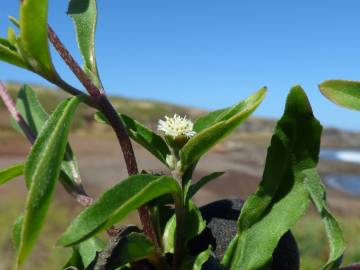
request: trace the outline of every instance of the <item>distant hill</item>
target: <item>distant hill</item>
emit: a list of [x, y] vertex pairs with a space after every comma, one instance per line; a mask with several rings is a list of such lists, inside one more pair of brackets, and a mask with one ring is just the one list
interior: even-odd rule
[[[110, 96], [110, 100], [117, 110], [132, 117], [137, 120], [150, 126], [154, 126], [159, 118], [161, 118], [165, 115], [171, 115], [175, 113], [183, 115], [187, 115], [192, 118], [195, 118], [204, 113], [204, 111], [192, 108], [154, 101], [137, 99], [138, 100], [115, 96]], [[36, 92], [41, 102], [47, 111], [51, 112], [61, 100], [62, 100], [70, 96], [64, 92], [55, 88], [50, 88], [39, 85], [30, 85]], [[87, 106], [81, 105], [74, 120], [74, 128], [80, 128], [87, 127], [94, 121], [93, 118], [95, 110]], [[8, 119], [4, 115], [9, 116], [5, 111], [4, 103], [0, 102], [0, 127], [7, 129], [11, 128]], [[6, 84], [8, 90], [13, 98], [15, 99], [22, 85], [18, 83], [11, 82]]]
[[[194, 108], [182, 106], [151, 100], [133, 99], [116, 96], [109, 96], [110, 100], [117, 110], [124, 113], [152, 128], [156, 129], [157, 121], [165, 115], [172, 115], [175, 113], [182, 115], [186, 115], [192, 119], [194, 119], [206, 113], [206, 111]], [[270, 119], [252, 117], [242, 124], [233, 138], [244, 137], [251, 141], [256, 141], [262, 144], [267, 144], [270, 138], [271, 134], [276, 122]], [[324, 129], [323, 138], [323, 145], [330, 147], [343, 147], [360, 148], [360, 133], [354, 132], [345, 132], [341, 130], [332, 128]], [[51, 112], [61, 100], [70, 96], [60, 89], [46, 87], [41, 85], [29, 85], [36, 91], [41, 102], [47, 111]], [[94, 116], [95, 110], [84, 105], [81, 105], [74, 119], [74, 129], [83, 129], [90, 133], [96, 126], [94, 123]], [[5, 130], [9, 132], [13, 130], [10, 123], [9, 115], [1, 101], [0, 103], [0, 130]], [[17, 94], [22, 85], [16, 82], [9, 82], [6, 85], [12, 97], [16, 99]], [[232, 145], [238, 140], [232, 140]]]

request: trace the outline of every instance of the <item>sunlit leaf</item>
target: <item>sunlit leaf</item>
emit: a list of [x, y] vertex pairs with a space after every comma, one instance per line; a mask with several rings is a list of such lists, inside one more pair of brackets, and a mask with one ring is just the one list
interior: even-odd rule
[[24, 219], [24, 215], [22, 213], [16, 220], [13, 226], [12, 235], [12, 241], [14, 246], [17, 251], [20, 245], [21, 237], [21, 232]]
[[11, 23], [14, 23], [12, 24], [18, 28], [20, 28], [20, 24], [18, 20], [12, 16], [8, 16], [8, 20], [9, 19]]
[[[35, 136], [39, 134], [49, 117], [49, 114], [45, 110], [41, 104], [34, 90], [28, 85], [24, 85], [20, 90], [17, 98], [16, 107], [26, 122], [29, 126]], [[64, 185], [64, 186], [69, 188], [70, 190], [74, 188], [78, 188], [81, 182], [80, 174], [77, 162], [72, 150], [68, 143], [66, 150], [63, 161], [61, 167], [61, 181]], [[22, 133], [21, 129], [18, 126], [16, 129]], [[15, 128], [17, 125], [15, 121], [14, 121]]]
[[304, 213], [309, 204], [309, 193], [304, 183], [305, 179], [304, 170], [314, 168], [318, 161], [321, 134], [322, 128], [318, 121], [314, 118], [311, 107], [305, 94], [301, 87], [296, 86], [289, 93], [284, 114], [277, 124], [268, 151], [263, 177], [257, 192], [250, 196], [246, 201], [241, 211], [238, 223], [239, 230], [235, 253], [232, 246], [225, 254], [233, 253], [230, 270], [249, 269], [266, 269], [271, 264], [273, 252], [282, 236], [293, 226]]
[[351, 109], [356, 110], [360, 110], [360, 82], [356, 81], [336, 80], [330, 80], [322, 83], [319, 87], [322, 94], [330, 100], [335, 103], [341, 106]]
[[22, 162], [21, 164], [17, 164], [7, 168], [0, 170], [0, 185], [1, 185], [7, 182], [12, 179], [17, 177], [23, 174], [24, 169], [24, 165]]
[[221, 265], [226, 269], [229, 269], [234, 258], [238, 244], [239, 234], [237, 234], [231, 241], [226, 249], [226, 251], [221, 261]]
[[12, 46], [15, 46], [16, 44], [16, 39], [17, 39], [15, 31], [14, 32], [13, 28], [9, 27], [8, 30], [8, 40]]
[[228, 135], [253, 113], [260, 104], [264, 98], [266, 93], [266, 88], [263, 88], [245, 100], [229, 108], [229, 109], [217, 111], [206, 116], [198, 120], [195, 125], [195, 130], [200, 131], [187, 142], [180, 152], [181, 162], [185, 169], [189, 166], [198, 161], [202, 155], [209, 151], [211, 148]]
[[87, 73], [90, 73], [97, 78], [97, 84], [99, 87], [98, 74], [96, 62], [94, 45], [95, 35], [97, 16], [97, 7], [96, 0], [70, 0], [67, 13], [72, 18], [74, 23], [77, 36], [77, 41], [83, 58]]
[[61, 163], [63, 159], [66, 147], [68, 134], [72, 120], [73, 115], [79, 103], [79, 99], [75, 97], [61, 103], [50, 117], [41, 131], [31, 150], [26, 164], [24, 173], [26, 181], [30, 187], [26, 202], [24, 217], [24, 222], [22, 227], [20, 244], [17, 259], [17, 265], [22, 265], [30, 253], [37, 239], [45, 218], [55, 189], [56, 183], [60, 173]]
[[312, 200], [314, 204], [321, 216], [325, 225], [326, 234], [329, 240], [330, 252], [329, 258], [327, 262], [321, 269], [323, 270], [338, 269], [341, 263], [345, 247], [345, 244], [343, 236], [342, 231], [337, 221], [328, 209], [326, 205], [326, 195], [325, 188], [321, 181], [320, 177], [315, 169], [309, 169], [304, 171], [306, 178], [305, 183], [309, 191]]
[[165, 176], [155, 176], [147, 174], [139, 174], [127, 178], [104, 193], [98, 200], [85, 210], [77, 217], [73, 221], [59, 240], [57, 245], [68, 246], [73, 245], [86, 239], [94, 235], [99, 232], [108, 228], [119, 221], [132, 211], [151, 200], [164, 194], [170, 193], [174, 196], [176, 200], [179, 200], [180, 188], [176, 180], [171, 177]]
[[47, 25], [48, 5], [48, 0], [23, 0], [20, 7], [20, 42], [22, 51], [28, 62], [32, 67], [32, 69], [48, 78], [53, 78], [57, 76], [52, 63], [48, 43]]

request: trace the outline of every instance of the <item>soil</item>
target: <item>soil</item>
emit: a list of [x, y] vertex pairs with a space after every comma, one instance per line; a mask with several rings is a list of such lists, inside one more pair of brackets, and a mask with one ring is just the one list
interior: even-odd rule
[[[216, 147], [202, 159], [197, 168], [194, 181], [214, 171], [225, 171], [226, 173], [216, 180], [210, 183], [195, 196], [194, 200], [200, 205], [224, 198], [245, 198], [255, 191], [261, 179], [266, 153], [265, 143], [253, 144], [235, 148], [229, 147], [226, 142]], [[114, 136], [108, 132], [87, 134], [83, 132], [71, 134], [70, 141], [78, 160], [83, 181], [88, 192], [95, 197], [119, 181], [127, 176], [121, 151]], [[30, 147], [29, 143], [22, 137], [13, 133], [2, 132], [0, 140], [0, 168], [25, 160]], [[357, 197], [327, 187], [329, 207], [339, 214], [360, 216], [360, 201]], [[166, 167], [139, 146], [134, 145], [140, 170], [168, 173]], [[23, 197], [25, 193], [22, 182], [1, 187], [0, 194], [6, 194], [8, 188], [19, 189], [19, 192], [14, 192], [13, 196]], [[333, 170], [335, 165], [321, 162], [320, 167], [320, 173], [326, 173], [327, 168]], [[59, 190], [61, 195], [68, 196], [65, 192]]]

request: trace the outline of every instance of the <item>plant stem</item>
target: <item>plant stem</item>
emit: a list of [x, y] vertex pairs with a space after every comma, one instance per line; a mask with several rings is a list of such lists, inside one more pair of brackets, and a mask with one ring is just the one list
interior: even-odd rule
[[34, 134], [21, 115], [16, 108], [16, 106], [13, 100], [10, 95], [6, 89], [5, 85], [1, 82], [0, 83], [0, 96], [2, 99], [7, 109], [10, 113], [11, 115], [20, 127], [29, 141], [33, 144], [36, 138]]
[[[181, 262], [183, 255], [184, 250], [183, 249], [184, 241], [183, 237], [184, 233], [184, 226], [185, 210], [184, 206], [185, 204], [184, 191], [182, 187], [181, 196], [179, 198], [175, 199], [175, 208], [176, 222], [175, 243], [173, 265], [173, 270], [180, 270], [181, 268]], [[171, 171], [172, 176], [178, 181], [178, 183], [182, 186], [182, 173], [177, 169], [179, 168], [173, 168], [175, 169]], [[179, 160], [178, 155], [175, 155], [173, 151], [173, 155], [175, 159], [175, 163], [176, 165]]]
[[48, 27], [48, 37], [51, 42], [62, 58], [79, 80], [91, 96], [94, 97], [104, 94], [104, 90], [96, 87], [77, 63], [70, 53], [63, 44], [60, 40], [57, 35], [53, 30], [49, 24]]
[[181, 262], [183, 255], [183, 244], [184, 224], [184, 211], [183, 196], [180, 196], [182, 197], [177, 200], [179, 201], [175, 201], [175, 207], [176, 223], [175, 242], [175, 246], [173, 264], [173, 270], [180, 270], [181, 266]]
[[[10, 113], [13, 118], [17, 123], [23, 132], [30, 142], [32, 144], [35, 142], [36, 138], [35, 134], [33, 132], [17, 109], [15, 103], [11, 97], [4, 84], [0, 80], [0, 96], [4, 103], [7, 109]], [[88, 195], [86, 193], [81, 184], [77, 186], [64, 186], [69, 194], [70, 194], [75, 198], [78, 203], [86, 207], [90, 206], [93, 203], [94, 199]]]
[[[127, 169], [129, 175], [133, 175], [138, 173], [137, 163], [130, 139], [116, 111], [105, 95], [105, 91], [101, 88], [96, 87], [78, 64], [63, 44], [51, 27], [48, 25], [48, 35], [49, 39], [64, 61], [83, 85], [92, 98], [93, 101], [100, 112], [102, 112], [109, 122], [115, 132], [121, 147], [126, 165]], [[149, 212], [146, 206], [142, 206], [138, 210], [141, 222], [143, 226], [144, 233], [150, 237], [154, 242], [158, 250], [160, 250], [159, 244], [150, 218]]]

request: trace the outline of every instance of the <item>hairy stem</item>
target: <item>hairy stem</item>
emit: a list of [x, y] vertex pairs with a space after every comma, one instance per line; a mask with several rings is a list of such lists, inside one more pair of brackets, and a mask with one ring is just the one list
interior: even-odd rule
[[[90, 79], [85, 73], [72, 56], [49, 25], [48, 28], [48, 38], [64, 61], [83, 85], [92, 98], [93, 101], [98, 110], [104, 114], [114, 131], [117, 137], [121, 147], [126, 165], [127, 169], [129, 175], [133, 175], [138, 173], [137, 163], [130, 139], [116, 111], [106, 96], [104, 90], [95, 86]], [[146, 206], [142, 206], [138, 210], [141, 222], [143, 226], [144, 233], [150, 237], [154, 242], [158, 250], [160, 250], [155, 232], [153, 228], [149, 212]]]
[[95, 86], [75, 60], [69, 52], [65, 47], [51, 27], [48, 24], [48, 37], [54, 47], [62, 58], [79, 80], [91, 96], [95, 97], [98, 96], [103, 95], [104, 93], [103, 89], [100, 89]]

